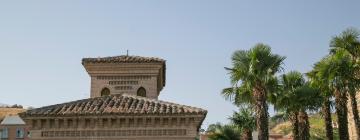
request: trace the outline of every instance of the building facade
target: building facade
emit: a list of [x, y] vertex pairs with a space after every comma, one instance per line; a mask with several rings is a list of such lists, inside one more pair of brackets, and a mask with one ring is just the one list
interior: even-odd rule
[[28, 140], [28, 129], [24, 122], [19, 116], [15, 115], [10, 115], [12, 116], [7, 116], [1, 121], [0, 126], [0, 139], [3, 140]]
[[32, 140], [74, 140], [78, 139], [105, 140], [190, 140], [194, 140], [202, 123], [206, 116], [207, 111], [199, 108], [162, 101], [158, 99], [160, 92], [165, 85], [165, 60], [151, 57], [127, 56], [118, 56], [114, 57], [92, 58], [83, 58], [82, 63], [91, 78], [91, 89], [90, 98], [86, 99], [38, 108], [20, 114], [29, 128]]

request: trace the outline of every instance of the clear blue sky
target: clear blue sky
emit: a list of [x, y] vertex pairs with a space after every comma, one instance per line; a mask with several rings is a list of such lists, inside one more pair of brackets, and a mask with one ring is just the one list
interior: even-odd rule
[[13, 104], [20, 104], [37, 107], [80, 99], [89, 97], [90, 79], [81, 64], [81, 58], [90, 57], [122, 55], [129, 49], [131, 55], [155, 56], [167, 59], [167, 85], [161, 93], [160, 99], [173, 102], [205, 108], [209, 113], [203, 125], [218, 122], [227, 122], [227, 118], [236, 108], [220, 96], [221, 89], [230, 86], [227, 73], [223, 68], [230, 66], [230, 55], [237, 49], [248, 49], [258, 42], [262, 42], [270, 45], [275, 53], [287, 56], [284, 67], [286, 71], [293, 70], [305, 72], [311, 69], [312, 64], [327, 54], [329, 39], [348, 27], [360, 28], [360, 0], [348, 0], [344, 1], [336, 0], [303, 0], [293, 1], [285, 0], [261, 1], [251, 0], [247, 1], [191, 0], [166, 0], [158, 1], [141, 0], [122, 1], [116, 0], [98, 1], [88, 0], [84, 1], [66, 0], [57, 1], [41, 0], [27, 1], [9, 0], [11, 1], [0, 1], [0, 103]]

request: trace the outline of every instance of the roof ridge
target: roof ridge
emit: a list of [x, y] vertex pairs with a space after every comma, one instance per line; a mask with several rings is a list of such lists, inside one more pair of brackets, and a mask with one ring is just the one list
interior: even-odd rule
[[135, 63], [139, 62], [148, 63], [164, 63], [167, 61], [163, 59], [158, 57], [139, 56], [133, 55], [117, 55], [119, 56], [115, 56], [97, 57], [93, 57], [83, 58], [82, 61], [83, 65], [85, 63], [98, 63], [111, 62], [130, 63], [134, 62]]

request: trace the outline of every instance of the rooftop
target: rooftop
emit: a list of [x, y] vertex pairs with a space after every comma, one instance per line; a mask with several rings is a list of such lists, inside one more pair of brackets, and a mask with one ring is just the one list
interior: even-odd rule
[[82, 64], [89, 63], [165, 63], [165, 60], [161, 59], [162, 58], [152, 57], [135, 56], [121, 55], [119, 56], [106, 57], [90, 58], [83, 58], [82, 60]]
[[167, 115], [182, 114], [197, 114], [206, 115], [207, 111], [200, 108], [177, 104], [149, 98], [130, 95], [126, 94], [120, 95], [113, 95], [94, 98], [85, 99], [66, 103], [47, 106], [30, 110], [20, 114], [22, 116], [53, 116], [90, 115], [109, 114], [126, 115], [155, 114]]
[[11, 116], [6, 116], [2, 122], [1, 121], [1, 125], [24, 125], [25, 123], [18, 115], [15, 115]]
[[162, 77], [163, 75], [162, 82], [162, 86], [165, 86], [166, 80], [166, 60], [160, 58], [154, 57], [135, 56], [123, 55], [119, 55], [121, 56], [100, 57], [94, 58], [83, 58], [82, 61], [82, 65], [86, 67], [85, 63], [86, 64], [115, 64], [134, 63], [151, 64], [149, 63], [161, 64], [162, 66]]

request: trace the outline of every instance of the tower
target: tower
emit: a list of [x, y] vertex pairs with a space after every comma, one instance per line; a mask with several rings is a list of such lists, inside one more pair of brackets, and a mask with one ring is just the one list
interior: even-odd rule
[[133, 95], [141, 96], [154, 99], [157, 99], [162, 89], [165, 85], [165, 71], [166, 67], [165, 60], [159, 58], [122, 55], [122, 56], [107, 57], [91, 58], [83, 58], [82, 63], [91, 78], [91, 98], [109, 95], [112, 94], [123, 94], [125, 93]]

